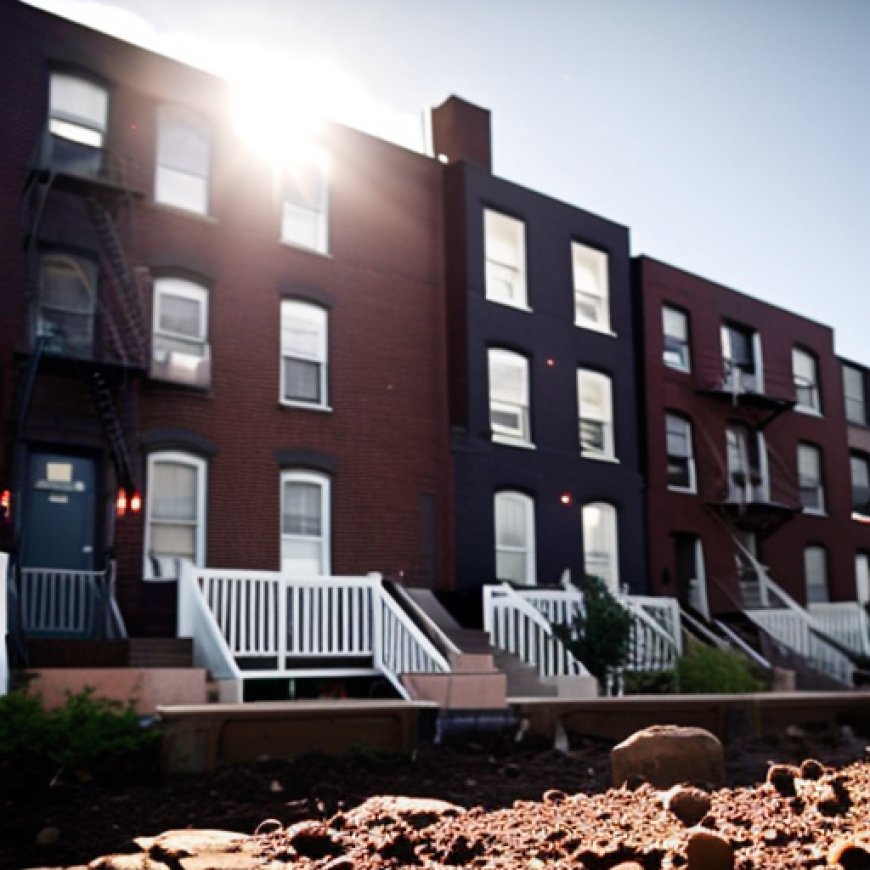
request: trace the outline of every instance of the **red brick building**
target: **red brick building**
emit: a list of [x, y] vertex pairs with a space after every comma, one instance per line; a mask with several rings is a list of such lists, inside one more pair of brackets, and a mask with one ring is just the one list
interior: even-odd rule
[[[0, 169], [0, 404], [3, 420], [0, 483], [11, 503], [0, 547], [18, 553], [21, 565], [98, 570], [116, 555], [120, 606], [132, 633], [172, 631], [169, 587], [149, 580], [172, 574], [174, 559], [187, 556], [199, 564], [343, 574], [377, 571], [422, 586], [450, 582], [451, 547], [440, 165], [435, 161], [346, 128], [325, 125], [310, 146], [278, 172], [248, 148], [230, 121], [226, 85], [206, 74], [10, 0], [2, 0], [0, 42], [4, 131]], [[119, 492], [128, 500], [124, 516], [114, 507]]]

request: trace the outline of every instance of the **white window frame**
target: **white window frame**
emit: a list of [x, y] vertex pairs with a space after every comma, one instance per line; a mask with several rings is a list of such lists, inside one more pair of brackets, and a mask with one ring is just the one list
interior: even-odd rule
[[[575, 326], [613, 335], [611, 323], [609, 279], [609, 254], [573, 240], [571, 244], [573, 282], [575, 298]], [[594, 317], [588, 317], [583, 311], [584, 306], [595, 310]]]
[[[280, 242], [289, 246], [326, 255], [329, 251], [329, 227], [330, 181], [329, 162], [324, 152], [312, 150], [292, 161], [283, 169], [280, 181], [281, 197]], [[312, 182], [317, 185], [316, 202], [293, 199], [286, 181], [295, 174], [301, 177], [304, 184], [306, 172], [316, 176]], [[308, 232], [304, 236], [293, 228], [304, 225]]]
[[[186, 279], [170, 276], [155, 278], [153, 293], [152, 336], [152, 355], [151, 378], [196, 385], [206, 387], [210, 381], [210, 346], [208, 340], [208, 315], [209, 293], [207, 288]], [[199, 305], [198, 329], [195, 335], [173, 331], [162, 327], [160, 320], [163, 299], [170, 296], [192, 300]]]
[[[535, 507], [533, 498], [524, 493], [512, 490], [502, 490], [494, 494], [494, 520], [496, 580], [506, 580], [525, 585], [536, 585], [535, 512]], [[524, 541], [522, 545], [511, 545], [503, 540], [502, 510], [509, 505], [519, 506], [523, 513], [524, 527], [523, 531]], [[498, 566], [501, 553], [507, 556], [523, 555], [525, 562], [525, 571], [522, 577], [512, 576], [501, 576]]]
[[[816, 445], [800, 441], [797, 446], [797, 469], [800, 498], [804, 513], [823, 515], [825, 511], [825, 497], [823, 477], [823, 462], [821, 449]], [[808, 499], [816, 504], [807, 504], [805, 493], [812, 495]]]
[[[769, 486], [769, 472], [766, 441], [763, 433], [755, 431], [743, 424], [729, 423], [726, 428], [726, 467], [728, 486], [728, 501], [744, 504], [751, 503], [768, 503], [770, 495]], [[754, 436], [759, 467], [753, 468], [751, 461], [751, 446], [748, 440]], [[733, 452], [728, 442], [732, 435], [735, 443]], [[735, 478], [739, 474], [745, 478], [742, 482]], [[735, 455], [737, 459], [736, 465], [731, 462]]]
[[[615, 506], [606, 502], [591, 502], [582, 506], [582, 522], [584, 565], [584, 573], [588, 576], [601, 576], [610, 592], [617, 594], [620, 590], [618, 512]], [[605, 550], [600, 552], [591, 548], [593, 535], [593, 511], [597, 511], [602, 520]]]
[[[488, 348], [489, 417], [492, 441], [517, 446], [531, 446], [530, 414], [529, 359], [521, 354], [502, 348]], [[519, 394], [513, 395], [494, 389], [493, 385], [496, 378], [496, 367], [501, 367], [519, 374]], [[514, 415], [518, 423], [513, 427], [496, 419], [498, 414], [505, 416]]]
[[[738, 323], [729, 321], [722, 323], [720, 330], [724, 371], [723, 388], [727, 391], [738, 395], [744, 393], [764, 393], [764, 369], [761, 334], [751, 327]], [[751, 337], [753, 374], [748, 374], [734, 364], [733, 357], [733, 349], [731, 345], [731, 329], [747, 334]]]
[[[289, 560], [285, 554], [287, 548], [295, 541], [311, 544], [319, 544], [321, 573], [306, 576], [329, 576], [331, 572], [332, 525], [331, 520], [331, 478], [325, 474], [311, 471], [285, 470], [280, 473], [279, 524], [281, 543], [280, 564], [282, 572], [298, 575], [298, 571], [291, 572], [284, 565]], [[319, 535], [312, 535], [289, 533], [284, 532], [284, 503], [285, 485], [289, 484], [297, 483], [318, 486], [320, 490], [320, 511], [321, 527]]]
[[842, 369], [843, 373], [843, 384], [845, 403], [846, 417], [849, 422], [859, 425], [867, 425], [868, 421], [867, 414], [867, 399], [865, 393], [865, 379], [863, 370], [844, 364]]
[[[613, 409], [613, 381], [609, 375], [593, 370], [579, 368], [577, 373], [578, 432], [580, 453], [583, 458], [607, 461], [617, 461], [615, 449], [615, 429]], [[602, 448], [584, 446], [583, 431], [584, 423], [601, 426]], [[589, 397], [594, 392], [602, 397], [601, 407], [597, 409]]]
[[[664, 303], [662, 307], [663, 361], [666, 366], [677, 371], [691, 372], [691, 349], [689, 331], [689, 316], [687, 312], [681, 309]], [[679, 350], [669, 349], [668, 344], [669, 338], [673, 345], [678, 345]], [[677, 332], [673, 331], [672, 326], [681, 325]]]
[[[211, 138], [208, 124], [203, 120], [175, 107], [161, 106], [158, 112], [154, 199], [157, 203], [197, 214], [207, 215], [209, 211], [209, 198], [211, 155]], [[205, 154], [205, 166], [195, 168], [190, 165], [179, 165], [178, 159], [166, 153], [168, 147], [166, 143], [172, 126], [183, 129], [183, 135], [200, 140], [200, 146]], [[176, 181], [183, 180], [186, 188], [184, 194], [179, 194], [177, 185], [172, 184], [172, 179]]]
[[870, 600], [870, 553], [866, 552], [858, 552], [855, 556], [855, 578], [856, 600], [859, 604], [866, 605]]
[[[697, 489], [697, 484], [693, 445], [693, 434], [691, 420], [681, 415], [668, 412], [665, 418], [667, 463], [669, 467], [672, 457], [685, 462], [687, 471], [688, 481], [687, 486], [679, 486], [671, 483], [668, 475], [667, 488], [672, 491], [688, 493], [695, 493]], [[683, 439], [686, 446], [686, 453], [679, 453], [671, 450], [672, 442], [672, 435]], [[681, 431], [677, 432], [678, 427]]]
[[830, 595], [828, 563], [828, 553], [825, 547], [818, 545], [809, 545], [804, 550], [804, 572], [806, 600], [807, 604], [830, 602]]
[[483, 209], [484, 229], [485, 295], [487, 300], [529, 312], [527, 285], [526, 260], [525, 222], [493, 209]]
[[[279, 367], [279, 402], [286, 406], [328, 411], [332, 410], [328, 401], [328, 345], [329, 310], [320, 305], [300, 300], [282, 300], [280, 317], [281, 333], [281, 343]], [[287, 390], [285, 366], [286, 361], [294, 361], [307, 365], [317, 366], [317, 383], [319, 398], [314, 400], [297, 397], [286, 397]], [[289, 326], [294, 319], [314, 325], [317, 329], [316, 350], [312, 353], [291, 345], [288, 337]]]
[[[870, 455], [853, 451], [850, 455], [850, 490], [852, 509], [852, 517], [859, 520], [866, 520], [870, 514]], [[856, 497], [859, 487], [863, 487], [867, 496], [864, 512], [856, 509]], [[863, 482], [858, 479], [859, 475], [865, 477]], [[862, 469], [862, 473], [856, 474], [858, 468]]]
[[[799, 347], [793, 347], [792, 352], [792, 366], [794, 383], [797, 402], [794, 411], [821, 416], [821, 400], [820, 395], [818, 361], [814, 354]], [[806, 397], [809, 401], [800, 401]]]
[[[147, 486], [145, 496], [146, 513], [144, 539], [144, 579], [149, 580], [177, 576], [177, 560], [172, 557], [156, 557], [151, 555], [152, 526], [155, 521], [153, 514], [154, 499], [153, 492], [154, 470], [157, 465], [163, 463], [183, 465], [194, 469], [196, 490], [195, 497], [195, 507], [196, 515], [193, 523], [182, 521], [174, 521], [177, 525], [194, 525], [194, 564], [202, 567], [205, 563], [207, 484], [207, 463], [203, 458], [180, 451], [157, 451], [149, 454], [147, 460]], [[158, 519], [161, 524], [173, 524], [172, 520]], [[154, 559], [158, 559], [158, 570], [155, 574]]]
[[[60, 138], [95, 149], [104, 149], [108, 125], [108, 105], [109, 97], [107, 89], [89, 78], [61, 71], [51, 71], [49, 82], [49, 116], [48, 129], [51, 134]], [[69, 94], [70, 90], [94, 101], [93, 112], [87, 113], [78, 112], [68, 106], [64, 106], [64, 89]]]
[[[97, 286], [99, 279], [99, 268], [95, 261], [89, 258], [77, 256], [60, 251], [46, 251], [39, 257], [39, 274], [35, 318], [35, 335], [46, 337], [48, 351], [74, 356], [80, 356], [82, 351], [87, 359], [93, 355], [96, 334]], [[63, 268], [75, 273], [90, 295], [90, 305], [89, 309], [65, 307], [47, 302], [44, 289], [48, 281], [48, 274], [51, 268]], [[57, 332], [51, 327], [51, 318], [45, 315], [51, 311], [64, 315], [72, 315], [87, 324], [87, 329], [82, 330], [79, 341]]]

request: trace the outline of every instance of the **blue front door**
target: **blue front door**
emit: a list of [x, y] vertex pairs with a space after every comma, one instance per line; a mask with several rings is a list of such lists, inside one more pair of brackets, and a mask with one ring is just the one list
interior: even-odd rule
[[75, 570], [94, 570], [95, 547], [96, 495], [96, 472], [94, 459], [57, 453], [32, 453], [30, 459], [27, 496], [22, 533], [21, 562], [24, 567], [61, 568]]

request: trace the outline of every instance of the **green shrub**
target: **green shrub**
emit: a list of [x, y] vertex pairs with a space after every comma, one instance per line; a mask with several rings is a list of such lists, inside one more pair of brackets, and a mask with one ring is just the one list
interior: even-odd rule
[[632, 617], [619, 603], [601, 579], [596, 577], [586, 577], [582, 585], [584, 608], [570, 626], [554, 626], [554, 631], [576, 658], [580, 660], [602, 684], [605, 680], [608, 672], [624, 666], [629, 654], [632, 623]]
[[696, 642], [691, 642], [683, 655], [678, 660], [674, 672], [677, 692], [688, 694], [721, 693], [730, 694], [750, 693], [760, 691], [765, 688], [763, 681], [759, 679], [746, 659], [734, 651], [721, 649]]
[[159, 736], [156, 730], [143, 728], [132, 705], [95, 697], [91, 689], [68, 695], [65, 705], [53, 710], [44, 710], [40, 697], [16, 692], [0, 698], [0, 758], [21, 761], [25, 759], [48, 761], [61, 771], [76, 771], [98, 776], [129, 769], [131, 763], [151, 752], [156, 746]]
[[676, 679], [676, 674], [674, 670], [667, 670], [663, 671], [625, 671], [624, 676], [624, 695], [649, 695], [672, 694], [677, 692]]

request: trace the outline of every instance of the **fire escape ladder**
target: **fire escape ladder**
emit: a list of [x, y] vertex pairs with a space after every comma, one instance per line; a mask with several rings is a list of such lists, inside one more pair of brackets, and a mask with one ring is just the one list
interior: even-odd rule
[[95, 369], [88, 375], [88, 384], [116, 471], [119, 486], [129, 490], [136, 489], [132, 459], [117, 408], [110, 389], [102, 373]]
[[[97, 233], [112, 280], [110, 282], [116, 294], [116, 301], [122, 312], [126, 335], [132, 352], [119, 354], [123, 360], [133, 359], [143, 367], [147, 361], [145, 317], [139, 281], [135, 272], [129, 265], [114, 218], [105, 206], [95, 196], [88, 196], [85, 200], [87, 209]], [[113, 342], [124, 343], [119, 329], [113, 324], [110, 328], [110, 336]]]

